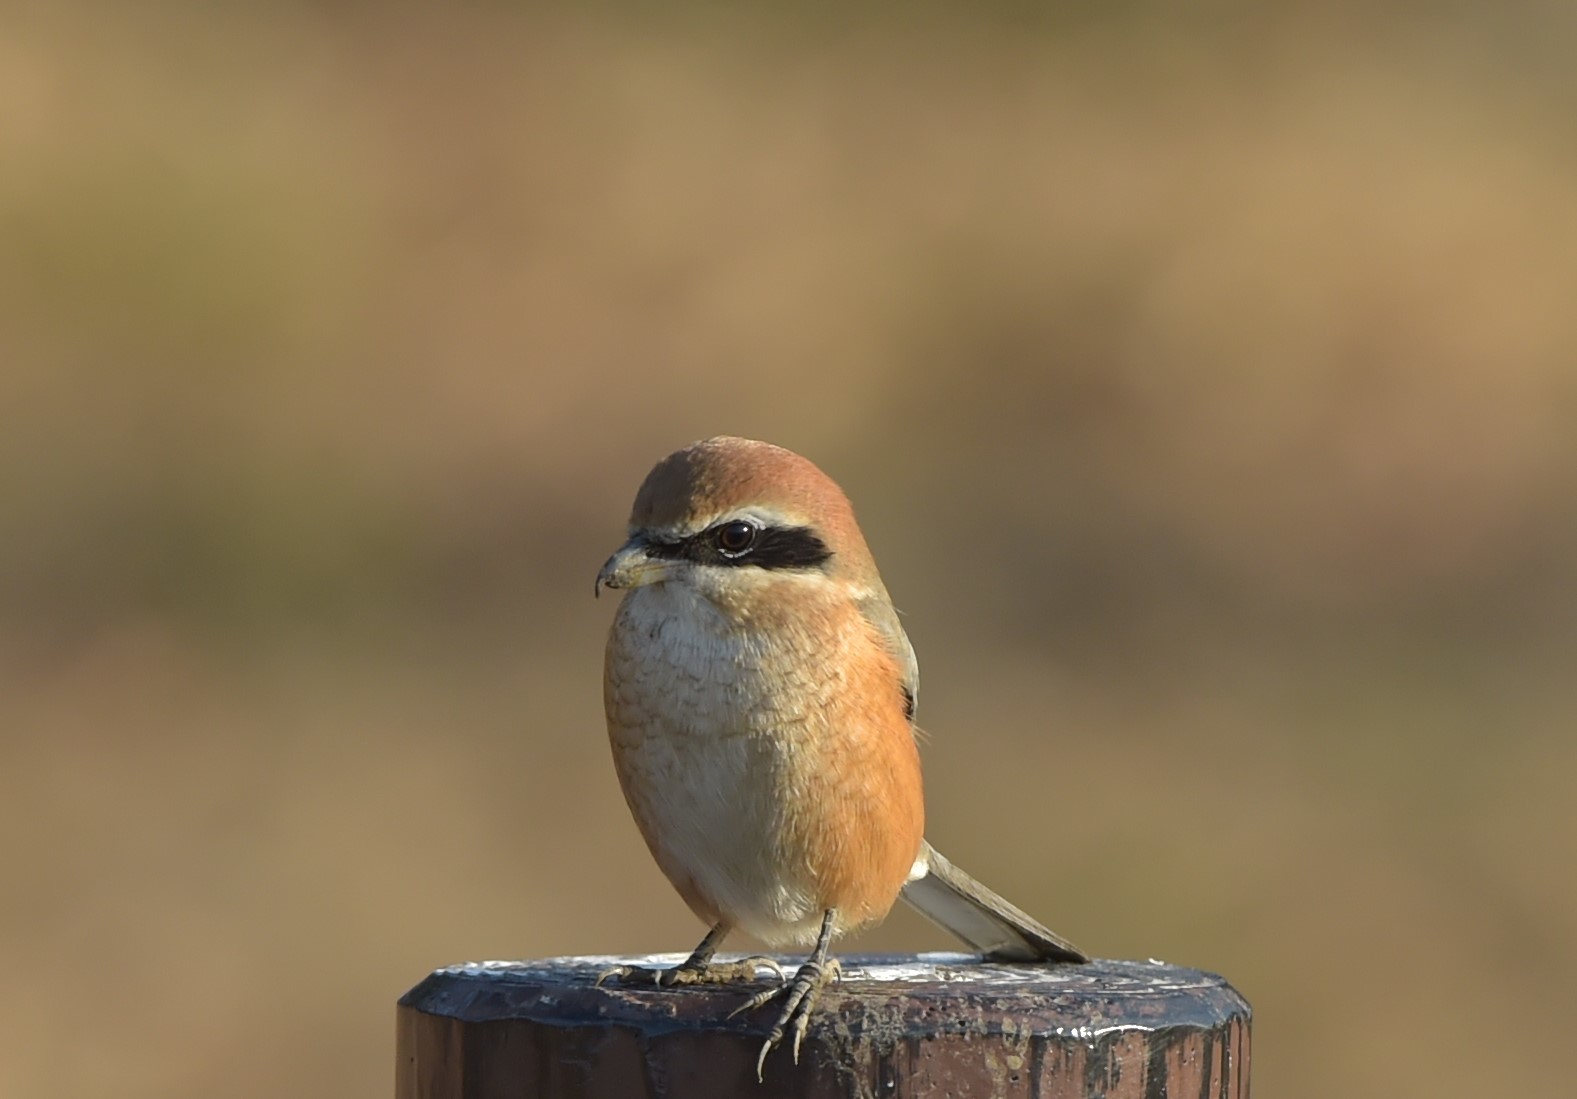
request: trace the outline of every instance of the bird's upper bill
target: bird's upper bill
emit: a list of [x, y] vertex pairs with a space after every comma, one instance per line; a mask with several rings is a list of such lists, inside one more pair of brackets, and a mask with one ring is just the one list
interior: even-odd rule
[[604, 587], [617, 590], [636, 588], [669, 579], [675, 571], [678, 563], [672, 560], [654, 557], [649, 552], [651, 545], [642, 535], [635, 535], [610, 557], [599, 572], [595, 583], [594, 594], [599, 594]]

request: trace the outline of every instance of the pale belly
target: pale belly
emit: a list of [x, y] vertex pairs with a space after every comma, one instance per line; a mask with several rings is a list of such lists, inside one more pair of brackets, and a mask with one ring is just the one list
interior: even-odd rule
[[621, 752], [620, 771], [627, 799], [659, 865], [704, 920], [724, 919], [763, 941], [774, 944], [813, 942], [823, 910], [809, 869], [788, 857], [778, 798], [772, 782], [761, 777], [774, 764], [762, 758], [762, 744], [737, 737], [700, 745], [695, 738], [653, 736]]
[[824, 911], [840, 902], [829, 894], [827, 861], [851, 845], [838, 831], [848, 828], [848, 801], [880, 795], [857, 776], [880, 767], [880, 760], [865, 768], [845, 737], [830, 758], [823, 733], [836, 716], [841, 640], [799, 645], [791, 634], [732, 629], [705, 600], [673, 584], [640, 589], [626, 597], [609, 641], [607, 698], [610, 738], [626, 799], [659, 865], [698, 915], [707, 920], [722, 919], [772, 945], [813, 943]]

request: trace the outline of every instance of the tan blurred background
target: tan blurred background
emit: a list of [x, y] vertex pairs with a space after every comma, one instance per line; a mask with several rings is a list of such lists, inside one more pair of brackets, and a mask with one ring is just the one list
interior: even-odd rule
[[[1099, 955], [1165, 959], [1226, 973], [1256, 1004], [1255, 1093], [1266, 1096], [1557, 1094], [1570, 1082], [1554, 1055], [1577, 1025], [1577, 686], [1577, 75], [1577, 22], [1564, 4], [1239, 7], [1166, 15], [1146, 5], [915, 7], [855, 17], [823, 4], [790, 16], [720, 6], [422, 10], [287, 3], [219, 12], [206, 5], [8, 5], [0, 42], [0, 1088], [5, 1098], [389, 1095], [395, 998], [434, 965], [486, 957], [688, 949], [701, 930], [650, 863], [618, 796], [601, 730], [599, 657], [611, 606], [590, 589], [648, 464], [690, 439], [723, 431], [768, 438], [810, 454], [849, 489], [922, 658], [932, 839], [953, 857]], [[904, 914], [858, 943], [866, 949], [943, 949], [938, 933]]]

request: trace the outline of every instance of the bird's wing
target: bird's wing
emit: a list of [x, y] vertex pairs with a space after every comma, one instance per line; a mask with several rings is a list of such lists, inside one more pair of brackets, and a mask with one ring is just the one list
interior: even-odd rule
[[904, 697], [906, 715], [912, 722], [918, 698], [918, 663], [913, 649], [903, 629], [897, 612], [889, 600], [874, 595], [859, 600], [859, 609], [862, 615], [875, 629], [882, 643], [896, 660], [900, 673], [900, 688]]

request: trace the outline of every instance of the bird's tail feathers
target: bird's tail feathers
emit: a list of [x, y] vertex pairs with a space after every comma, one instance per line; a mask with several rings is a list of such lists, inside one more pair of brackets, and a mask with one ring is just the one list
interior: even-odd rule
[[919, 861], [927, 867], [927, 873], [905, 884], [901, 896], [913, 908], [993, 961], [1038, 961], [1083, 962], [1089, 960], [1079, 949], [958, 868], [925, 843]]

